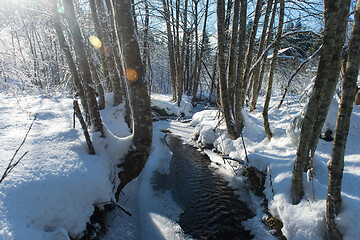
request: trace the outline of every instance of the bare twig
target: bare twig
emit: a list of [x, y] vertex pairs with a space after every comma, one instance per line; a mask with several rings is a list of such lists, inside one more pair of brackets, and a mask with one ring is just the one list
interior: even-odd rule
[[18, 164], [28, 152], [27, 150], [18, 160], [13, 163], [16, 156], [19, 151], [24, 144], [31, 129], [37, 117], [37, 114], [35, 114], [34, 118], [23, 140], [19, 147], [16, 150], [8, 165], [3, 174], [0, 180], [0, 184], [10, 173]]
[[74, 100], [73, 105], [74, 103], [74, 112], [78, 118], [79, 120], [84, 133], [89, 150], [90, 155], [95, 155], [95, 151], [93, 146], [91, 140], [86, 124], [80, 110], [80, 108], [78, 104], [77, 100]]
[[125, 209], [120, 205], [113, 200], [111, 202], [125, 213], [129, 216], [132, 216], [132, 214], [128, 211]]

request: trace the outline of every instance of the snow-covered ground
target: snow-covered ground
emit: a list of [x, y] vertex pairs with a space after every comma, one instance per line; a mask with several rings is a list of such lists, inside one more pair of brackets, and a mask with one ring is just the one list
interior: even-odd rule
[[[0, 143], [0, 175], [23, 139], [35, 115], [38, 114], [25, 143], [15, 158], [18, 159], [25, 151], [29, 151], [20, 163], [0, 185], [0, 239], [68, 239], [66, 235], [75, 236], [83, 231], [93, 210], [93, 204], [107, 202], [111, 199], [112, 187], [109, 180], [110, 170], [113, 162], [124, 154], [130, 143], [128, 136], [130, 134], [122, 115], [124, 110], [122, 106], [115, 108], [109, 105], [101, 112], [106, 128], [107, 141], [92, 135], [97, 154], [93, 156], [87, 154], [87, 147], [79, 124], [72, 128], [73, 120], [72, 99], [62, 94], [54, 97], [26, 96], [0, 93]], [[274, 136], [270, 143], [266, 138], [262, 125], [261, 106], [253, 113], [244, 112], [245, 123], [244, 138], [251, 165], [268, 172], [265, 193], [269, 201], [270, 212], [284, 222], [283, 233], [289, 239], [323, 239], [325, 234], [325, 199], [328, 176], [327, 163], [330, 157], [332, 142], [320, 141], [314, 161], [314, 197], [311, 182], [307, 182], [304, 174], [305, 197], [300, 204], [292, 206], [290, 196], [291, 174], [296, 151], [296, 143], [297, 133], [289, 132], [289, 124], [303, 107], [289, 96], [289, 100], [279, 111], [275, 106], [269, 111], [270, 123]], [[244, 158], [243, 144], [240, 138], [234, 141], [230, 140], [227, 136], [224, 123], [219, 124], [218, 111], [209, 109], [201, 111], [195, 114], [191, 123], [184, 123], [175, 120], [154, 122], [153, 145], [151, 155], [141, 175], [127, 186], [124, 190], [119, 203], [132, 213], [132, 218], [115, 209], [109, 216], [110, 231], [102, 239], [187, 239], [176, 221], [181, 210], [173, 201], [169, 191], [154, 191], [151, 183], [153, 174], [157, 172], [165, 174], [169, 173], [169, 162], [171, 153], [162, 140], [164, 134], [160, 130], [169, 129], [189, 143], [197, 144], [191, 140], [196, 133], [202, 145], [213, 144], [215, 148], [235, 158]], [[358, 185], [360, 178], [360, 108], [355, 106], [352, 119], [346, 152], [343, 182], [343, 208], [336, 220], [345, 239], [358, 239], [360, 232], [360, 189]], [[264, 217], [257, 197], [250, 193], [247, 197], [255, 202], [252, 207], [257, 215], [243, 224], [251, 231], [257, 239], [272, 239], [260, 220]], [[232, 167], [211, 150], [204, 150], [216, 164], [218, 174], [223, 174], [233, 187], [244, 185], [243, 176], [235, 175]], [[191, 104], [187, 98], [179, 108], [172, 103], [169, 96], [153, 94], [151, 103], [179, 116], [182, 111], [188, 117], [191, 113]], [[327, 124], [331, 125], [334, 117], [329, 117]]]
[[[324, 239], [326, 230], [325, 219], [325, 205], [328, 177], [327, 164], [330, 158], [332, 143], [320, 140], [314, 159], [313, 165], [315, 174], [313, 182], [307, 181], [308, 177], [304, 172], [304, 178], [305, 195], [302, 201], [297, 205], [291, 205], [291, 186], [292, 170], [294, 162], [299, 132], [298, 130], [292, 131], [291, 124], [294, 118], [298, 117], [304, 106], [294, 99], [290, 99], [279, 111], [277, 107], [279, 98], [274, 97], [272, 101], [272, 106], [269, 112], [270, 122], [273, 137], [270, 142], [264, 133], [262, 119], [262, 106], [258, 105], [254, 113], [243, 111], [245, 126], [243, 134], [250, 165], [268, 172], [266, 183], [265, 195], [269, 201], [269, 208], [272, 214], [282, 220], [284, 225], [282, 232], [289, 239]], [[336, 218], [337, 224], [345, 239], [359, 239], [360, 213], [360, 188], [358, 184], [360, 177], [360, 106], [354, 106], [345, 155], [345, 166], [342, 187], [342, 211]], [[234, 158], [246, 159], [241, 137], [234, 141], [228, 138], [224, 124], [214, 130], [219, 121], [216, 110], [209, 110], [195, 113], [191, 125], [195, 126], [195, 132], [198, 136], [199, 145], [213, 144], [216, 149]], [[334, 131], [338, 104], [337, 99], [334, 97], [325, 126]], [[227, 175], [230, 182], [236, 183], [238, 177], [231, 173], [231, 169], [221, 172]], [[221, 162], [215, 155], [214, 161]], [[209, 154], [214, 155], [209, 150]]]

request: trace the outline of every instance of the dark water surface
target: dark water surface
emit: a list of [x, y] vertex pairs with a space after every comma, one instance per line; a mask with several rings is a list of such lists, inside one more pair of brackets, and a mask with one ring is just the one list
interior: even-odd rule
[[193, 147], [185, 144], [177, 137], [167, 133], [165, 138], [166, 142], [173, 153], [173, 157], [171, 161], [171, 169], [169, 181], [161, 181], [165, 188], [170, 189], [176, 203], [181, 207], [184, 212], [179, 216], [179, 224], [185, 233], [197, 239], [220, 239], [218, 240], [252, 239], [251, 234], [243, 228], [241, 222], [254, 216], [247, 207], [246, 203], [240, 201], [238, 196], [234, 194], [234, 189], [228, 186], [228, 182], [219, 175], [215, 174], [213, 169], [209, 166], [210, 160], [207, 155], [203, 154]]

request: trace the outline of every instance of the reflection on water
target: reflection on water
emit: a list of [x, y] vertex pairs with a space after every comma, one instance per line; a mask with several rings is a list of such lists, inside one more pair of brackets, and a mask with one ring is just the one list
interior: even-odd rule
[[225, 180], [220, 176], [215, 174], [209, 166], [210, 161], [207, 156], [191, 146], [183, 143], [180, 139], [170, 134], [166, 136], [166, 142], [173, 153], [173, 157], [171, 163], [171, 172], [166, 181], [162, 175], [155, 185], [159, 188], [163, 184], [165, 189], [171, 189], [172, 194], [175, 201], [184, 211], [179, 218], [179, 223], [185, 233], [197, 239], [221, 239], [219, 240], [236, 239], [252, 239], [251, 233], [243, 229], [241, 222], [254, 216], [244, 202], [240, 201], [238, 196], [234, 194], [234, 189], [230, 188]]

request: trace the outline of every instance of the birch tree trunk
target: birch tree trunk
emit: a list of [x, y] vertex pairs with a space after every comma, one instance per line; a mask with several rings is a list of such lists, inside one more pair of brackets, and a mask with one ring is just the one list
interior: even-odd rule
[[353, 28], [349, 47], [349, 51], [343, 83], [343, 87], [340, 104], [337, 117], [335, 135], [330, 161], [328, 166], [329, 174], [328, 191], [326, 201], [326, 223], [331, 239], [342, 239], [340, 233], [337, 229], [335, 223], [335, 216], [339, 213], [341, 206], [341, 189], [342, 177], [344, 166], [344, 157], [347, 138], [349, 130], [351, 113], [352, 113], [354, 99], [357, 79], [360, 65], [360, 1], [358, 0], [355, 12]]
[[120, 180], [120, 183], [115, 194], [116, 200], [118, 200], [120, 192], [126, 185], [128, 183], [139, 175], [145, 165], [146, 162], [151, 151], [152, 137], [152, 117], [150, 105], [150, 99], [148, 95], [147, 87], [143, 65], [140, 54], [139, 44], [137, 40], [135, 25], [131, 9], [131, 0], [125, 0], [121, 1], [113, 0], [112, 3], [114, 7], [116, 25], [118, 30], [118, 34], [123, 59], [123, 63], [129, 91], [129, 98], [132, 112], [133, 122], [132, 146], [125, 158], [121, 163], [117, 165], [119, 171], [118, 176]]
[[303, 174], [309, 154], [309, 143], [315, 120], [318, 108], [322, 101], [322, 97], [325, 91], [328, 91], [323, 87], [326, 85], [329, 74], [332, 67], [337, 67], [332, 65], [333, 52], [335, 43], [338, 20], [339, 10], [341, 6], [341, 0], [332, 1], [326, 0], [324, 3], [324, 15], [325, 25], [323, 43], [322, 51], [318, 67], [317, 75], [313, 89], [302, 124], [301, 132], [299, 138], [295, 161], [293, 169], [292, 182], [293, 203], [295, 204], [299, 203], [303, 195], [303, 183], [302, 185]]
[[[332, 64], [334, 64], [329, 71], [327, 82], [325, 86], [326, 90], [323, 95], [321, 104], [316, 115], [315, 121], [310, 139], [308, 148], [310, 153], [311, 158], [314, 154], [318, 143], [322, 128], [326, 119], [327, 114], [332, 101], [333, 97], [338, 81], [341, 68], [342, 55], [348, 18], [350, 5], [351, 0], [342, 0], [338, 15], [337, 17], [338, 21], [336, 31], [335, 42], [332, 55]], [[306, 161], [307, 164], [309, 161], [309, 157]]]

